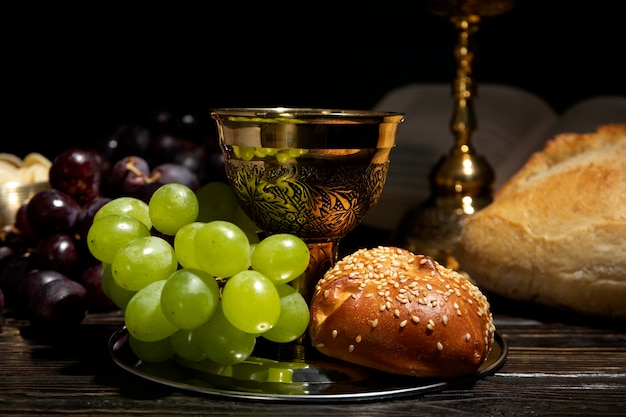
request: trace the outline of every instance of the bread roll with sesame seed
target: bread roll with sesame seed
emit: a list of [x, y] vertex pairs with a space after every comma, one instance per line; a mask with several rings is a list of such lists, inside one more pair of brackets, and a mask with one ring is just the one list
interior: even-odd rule
[[361, 249], [337, 262], [318, 283], [310, 304], [311, 316], [309, 331], [312, 344], [324, 355], [390, 373], [426, 377], [449, 378], [475, 374], [486, 359], [493, 345], [495, 328], [487, 299], [478, 288], [459, 273], [444, 267], [432, 259], [400, 248], [383, 246], [371, 249]]

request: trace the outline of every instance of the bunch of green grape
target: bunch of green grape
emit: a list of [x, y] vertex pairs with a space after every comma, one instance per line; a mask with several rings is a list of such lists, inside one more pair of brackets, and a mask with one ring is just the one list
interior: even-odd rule
[[303, 334], [309, 324], [309, 310], [306, 301], [289, 283], [304, 273], [309, 263], [309, 249], [301, 239], [291, 234], [278, 234], [259, 239], [256, 226], [239, 207], [229, 186], [219, 182], [211, 182], [194, 192], [186, 185], [174, 183], [164, 185], [155, 191], [148, 203], [133, 197], [117, 197], [97, 211], [87, 237], [89, 250], [103, 265], [102, 287], [105, 293], [123, 310], [131, 348], [138, 358], [148, 362], [160, 362], [177, 356], [183, 359], [196, 361], [209, 359], [223, 366], [242, 362], [252, 354], [258, 337], [263, 337], [273, 342], [284, 343], [295, 340]]

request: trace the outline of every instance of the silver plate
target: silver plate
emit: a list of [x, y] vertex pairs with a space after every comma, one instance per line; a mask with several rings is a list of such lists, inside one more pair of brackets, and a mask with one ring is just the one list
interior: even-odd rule
[[[149, 381], [187, 391], [198, 392], [225, 398], [284, 402], [341, 401], [358, 401], [418, 395], [444, 390], [458, 385], [467, 384], [494, 373], [505, 362], [508, 351], [507, 342], [496, 332], [494, 346], [487, 359], [476, 374], [462, 378], [445, 380], [394, 375], [380, 372], [326, 357], [319, 357], [305, 363], [282, 362], [272, 359], [272, 353], [259, 346], [249, 360], [229, 368], [228, 377], [222, 370], [218, 372], [213, 368], [205, 368], [202, 362], [186, 362], [173, 359], [160, 363], [144, 363], [136, 357], [129, 346], [127, 329], [123, 327], [113, 333], [109, 340], [109, 352], [114, 362], [127, 371]], [[268, 372], [275, 376], [273, 382], [267, 381]], [[281, 383], [281, 375], [289, 375]]]

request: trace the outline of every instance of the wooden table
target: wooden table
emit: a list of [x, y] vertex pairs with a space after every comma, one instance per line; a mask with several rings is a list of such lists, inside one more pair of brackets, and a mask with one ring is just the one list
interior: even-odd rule
[[490, 296], [498, 333], [508, 342], [508, 357], [503, 366], [493, 374], [468, 385], [456, 387], [443, 391], [392, 399], [347, 402], [280, 403], [223, 398], [172, 388], [142, 379], [117, 366], [109, 356], [107, 338], [124, 323], [121, 312], [90, 314], [75, 333], [59, 340], [40, 339], [27, 322], [5, 311], [0, 327], [0, 414], [23, 416], [62, 414], [67, 415], [183, 415], [328, 416], [445, 415], [492, 416], [531, 415], [603, 416], [626, 415], [626, 323], [580, 317], [535, 306], [515, 303]]
[[[426, 416], [511, 416], [518, 415], [607, 416], [626, 415], [626, 322], [584, 317], [535, 305], [513, 302], [488, 293], [498, 334], [507, 342], [508, 355], [503, 365], [493, 373], [470, 384], [455, 385], [448, 389], [395, 398], [369, 398], [365, 401], [341, 402], [317, 400], [310, 402], [280, 402], [232, 398], [188, 391], [148, 381], [121, 368], [111, 359], [108, 343], [111, 335], [123, 326], [123, 314], [119, 311], [89, 314], [77, 330], [66, 336], [53, 339], [41, 337], [25, 319], [6, 309], [0, 317], [0, 415], [26, 416], [43, 415], [135, 415], [294, 416]], [[387, 238], [383, 230], [359, 228], [340, 246], [345, 254], [364, 246], [370, 247]]]

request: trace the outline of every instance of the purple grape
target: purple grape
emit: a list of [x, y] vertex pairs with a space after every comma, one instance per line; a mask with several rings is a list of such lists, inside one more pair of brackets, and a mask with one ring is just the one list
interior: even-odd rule
[[35, 296], [45, 284], [54, 280], [61, 279], [68, 279], [65, 275], [57, 271], [42, 269], [35, 269], [26, 273], [20, 283], [18, 290], [18, 303], [22, 310], [26, 309], [29, 303], [29, 300]]
[[13, 308], [19, 308], [19, 289], [25, 275], [34, 268], [34, 263], [32, 258], [29, 253], [22, 253], [11, 258], [3, 268], [0, 277], [0, 287], [4, 291], [6, 305]]
[[97, 211], [104, 205], [112, 199], [108, 197], [104, 197], [100, 196], [91, 201], [82, 207], [77, 220], [75, 229], [80, 237], [86, 237], [90, 227], [93, 223], [93, 219]]
[[152, 167], [167, 162], [171, 162], [173, 157], [180, 152], [189, 149], [193, 149], [197, 146], [192, 142], [176, 135], [160, 133], [153, 138], [147, 151], [147, 159]]
[[21, 205], [16, 213], [16, 217], [14, 226], [19, 230], [22, 236], [26, 242], [32, 244], [37, 242], [41, 239], [38, 233], [33, 229], [28, 221], [26, 213], [27, 209], [27, 203]]
[[87, 291], [82, 285], [68, 278], [63, 279], [56, 279], [46, 283], [30, 298], [27, 309], [30, 319], [32, 325], [50, 331], [72, 329], [79, 325], [83, 320], [88, 312]]
[[206, 182], [213, 181], [228, 182], [228, 178], [226, 172], [226, 168], [224, 154], [219, 150], [212, 150], [209, 152], [207, 166], [207, 173]]
[[69, 277], [74, 277], [78, 271], [81, 264], [81, 257], [74, 237], [68, 234], [62, 233], [44, 236], [37, 245], [33, 248], [32, 255], [38, 268], [43, 269], [48, 269], [57, 271]]
[[17, 256], [17, 252], [16, 251], [13, 247], [5, 245], [1, 246], [0, 247], [0, 273], [3, 271], [5, 267], [11, 260], [12, 259]]
[[[157, 111], [152, 117], [153, 120], [148, 123], [153, 132], [160, 132], [160, 134], [167, 134], [182, 137], [199, 144], [203, 139], [205, 127], [201, 122], [198, 115], [187, 113], [175, 113], [167, 111]], [[208, 122], [213, 126], [213, 120], [209, 118]]]
[[152, 179], [165, 184], [170, 183], [178, 183], [186, 185], [194, 191], [200, 187], [200, 183], [197, 175], [184, 166], [176, 163], [164, 163], [154, 168], [152, 172]]
[[119, 197], [125, 195], [133, 195], [137, 188], [149, 182], [150, 172], [150, 167], [147, 161], [143, 157], [133, 155], [124, 157], [116, 162], [112, 167], [107, 182], [107, 192], [109, 196]]
[[133, 196], [143, 201], [148, 204], [152, 196], [157, 189], [164, 185], [161, 181], [155, 181], [153, 182], [147, 183], [141, 186], [134, 192]]
[[101, 172], [101, 179], [107, 178], [112, 166], [112, 160], [105, 155], [102, 151], [94, 148], [91, 152], [92, 152], [96, 160]]
[[41, 191], [34, 195], [28, 203], [26, 209], [26, 219], [34, 231], [39, 235], [44, 236], [56, 233], [64, 233], [73, 231], [75, 225], [81, 208], [77, 201], [69, 195], [62, 191], [53, 188], [47, 190]]
[[209, 162], [209, 154], [205, 148], [197, 145], [186, 149], [183, 149], [173, 155], [170, 162], [184, 166], [196, 175], [199, 181], [203, 184], [209, 181], [209, 175], [210, 171]]
[[117, 307], [113, 301], [104, 293], [102, 286], [102, 279], [103, 267], [102, 263], [95, 263], [84, 270], [77, 280], [87, 291], [87, 298], [90, 311], [105, 311], [113, 309]]
[[128, 124], [123, 124], [117, 127], [113, 134], [106, 138], [105, 143], [101, 146], [105, 155], [111, 160], [118, 160], [130, 155], [140, 155], [144, 154], [151, 140], [150, 130], [138, 124]]
[[52, 187], [65, 193], [72, 197], [81, 205], [99, 196], [101, 192], [101, 185], [102, 173], [99, 159], [93, 152], [78, 148], [70, 148], [59, 155], [54, 159], [49, 170], [49, 182]]

